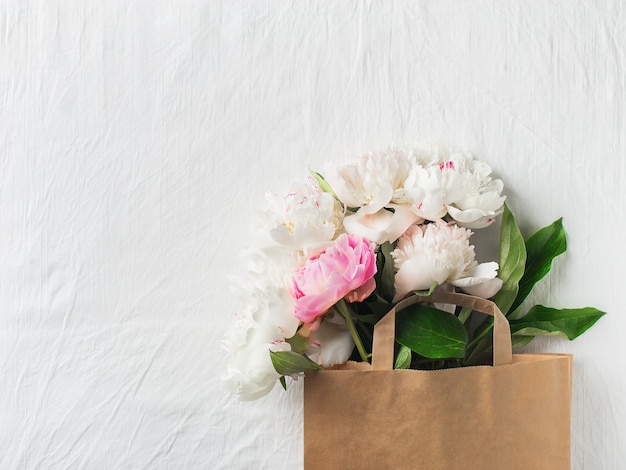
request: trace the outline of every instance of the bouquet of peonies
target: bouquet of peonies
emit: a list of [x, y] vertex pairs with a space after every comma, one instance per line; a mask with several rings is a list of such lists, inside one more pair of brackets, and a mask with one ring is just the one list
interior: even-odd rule
[[[537, 304], [522, 315], [522, 303], [535, 284], [549, 272], [553, 259], [566, 250], [565, 236], [560, 219], [524, 240], [513, 216], [505, 204], [502, 181], [491, 178], [491, 168], [464, 151], [433, 148], [405, 150], [400, 148], [366, 155], [340, 167], [327, 166], [323, 175], [313, 172], [307, 181], [291, 186], [285, 196], [267, 195], [268, 208], [259, 214], [255, 224], [256, 243], [247, 250], [248, 278], [234, 281], [242, 300], [234, 325], [223, 342], [232, 357], [222, 383], [243, 400], [252, 400], [267, 394], [278, 380], [286, 388], [286, 377], [297, 378], [304, 371], [331, 367], [353, 359], [367, 362], [371, 356], [373, 327], [397, 302], [412, 293], [427, 295], [436, 288], [460, 291], [493, 300], [509, 319], [514, 347], [526, 345], [537, 335], [555, 335], [573, 339], [593, 325], [604, 313], [592, 308], [554, 310]], [[492, 347], [493, 318], [475, 317], [470, 309], [417, 305], [397, 319], [395, 368], [434, 369], [481, 364]], [[487, 226], [502, 213], [499, 262], [478, 263], [470, 239], [475, 231]]]

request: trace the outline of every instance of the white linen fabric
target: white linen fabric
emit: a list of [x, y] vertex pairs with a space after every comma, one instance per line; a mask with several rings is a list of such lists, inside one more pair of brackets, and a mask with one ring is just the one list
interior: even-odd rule
[[[618, 293], [623, 291], [626, 155], [626, 8], [621, 1], [553, 2], [489, 1], [315, 1], [154, 0], [90, 2], [5, 0], [0, 8], [0, 469], [132, 468], [297, 469], [302, 467], [302, 382], [290, 383], [286, 394], [277, 386], [265, 399], [244, 404], [218, 388], [228, 359], [220, 344], [235, 309], [226, 274], [242, 272], [238, 253], [248, 242], [248, 224], [269, 189], [277, 193], [308, 176], [307, 167], [323, 172], [325, 162], [339, 162], [393, 145], [447, 143], [467, 149], [492, 167], [526, 236], [563, 215], [570, 247], [531, 299], [558, 307], [593, 305], [610, 313], [573, 344], [557, 340], [536, 341], [530, 349], [575, 353], [572, 453], [573, 469], [618, 468], [626, 461], [626, 376], [621, 372], [626, 355], [626, 315]], [[498, 259], [490, 243], [498, 238], [497, 222], [475, 244], [480, 262]]]

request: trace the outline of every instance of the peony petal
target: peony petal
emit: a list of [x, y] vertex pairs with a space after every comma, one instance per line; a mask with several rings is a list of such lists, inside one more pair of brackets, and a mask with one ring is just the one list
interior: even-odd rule
[[359, 211], [356, 214], [345, 217], [343, 222], [346, 232], [350, 234], [358, 234], [378, 244], [382, 243], [386, 236], [386, 230], [390, 222], [393, 215], [390, 211], [383, 209], [374, 214], [369, 214]]
[[415, 212], [426, 220], [435, 221], [445, 216], [446, 210], [441, 194], [437, 193], [426, 195], [424, 198], [416, 207]]
[[[309, 259], [301, 268], [294, 273], [291, 292], [295, 300], [294, 315], [304, 323], [310, 323], [317, 317], [324, 314], [339, 300], [351, 292], [366, 284], [362, 291], [369, 294], [372, 284], [370, 280], [376, 272], [376, 262], [375, 245], [362, 236], [342, 234], [335, 241], [333, 245], [319, 255]], [[356, 296], [364, 294], [360, 290]]]
[[393, 218], [387, 232], [387, 240], [384, 241], [395, 242], [411, 225], [422, 223], [424, 219], [415, 214], [409, 207], [392, 204], [388, 206], [388, 207], [394, 210]]
[[395, 276], [394, 284], [396, 292], [393, 302], [399, 301], [409, 293], [416, 290], [426, 290], [430, 288], [434, 282], [441, 284], [446, 280], [448, 273], [446, 269], [434, 262], [432, 258], [427, 256], [417, 256], [404, 261]]
[[497, 278], [491, 279], [486, 279], [479, 283], [465, 286], [461, 285], [458, 281], [463, 281], [463, 279], [451, 282], [456, 286], [460, 288], [465, 292], [471, 295], [487, 299], [491, 298], [496, 295], [501, 288], [503, 283], [501, 279]]
[[461, 210], [453, 206], [449, 206], [447, 207], [449, 215], [460, 225], [468, 228], [477, 229], [487, 227], [493, 223], [495, 218], [499, 213], [494, 211], [489, 211], [478, 209], [473, 209]]
[[360, 203], [359, 199], [355, 195], [355, 188], [349, 187], [345, 180], [341, 175], [335, 165], [329, 163], [325, 165], [324, 173], [324, 177], [327, 182], [340, 201], [348, 207], [359, 207]]
[[347, 233], [360, 235], [377, 244], [381, 244], [387, 241], [393, 242], [399, 238], [411, 225], [421, 222], [421, 218], [406, 206], [394, 205], [390, 205], [394, 212], [385, 208], [380, 210], [373, 214], [368, 214], [360, 210], [356, 214], [344, 217], [344, 226]]
[[326, 242], [332, 239], [335, 232], [335, 227], [331, 224], [320, 224], [320, 227], [311, 228], [309, 227], [296, 227], [296, 229], [289, 230], [286, 226], [279, 225], [270, 230], [270, 235], [275, 242], [281, 245], [293, 248], [307, 247], [313, 245]]
[[488, 279], [495, 278], [497, 275], [499, 267], [498, 262], [489, 262], [478, 264], [468, 271], [468, 277], [479, 278], [486, 278]]
[[411, 165], [404, 149], [388, 149], [390, 150], [371, 154], [364, 155], [350, 163], [336, 167], [329, 165], [325, 166], [325, 179], [341, 201], [349, 208], [363, 208], [366, 213], [375, 213], [390, 203], [395, 192], [400, 190], [409, 172]]
[[502, 280], [496, 277], [499, 263], [493, 262], [479, 264], [468, 271], [468, 277], [450, 281], [451, 284], [462, 289], [466, 293], [484, 298], [491, 298], [502, 288]]
[[366, 205], [362, 206], [360, 210], [367, 214], [373, 214], [381, 210], [390, 202], [393, 195], [393, 188], [389, 185], [385, 185], [380, 188], [378, 192], [370, 202]]
[[340, 289], [336, 287], [335, 288], [329, 289], [318, 295], [307, 295], [295, 300], [294, 313], [295, 317], [304, 323], [312, 323], [315, 319], [317, 317], [327, 312], [343, 295]]
[[317, 362], [324, 367], [330, 367], [336, 364], [346, 363], [354, 349], [355, 344], [344, 320], [339, 316], [332, 313], [326, 316], [320, 327], [313, 337], [314, 341], [319, 348], [319, 354], [317, 358]]
[[347, 294], [344, 298], [347, 302], [352, 303], [357, 302], [361, 302], [368, 298], [374, 291], [376, 287], [375, 279], [372, 277], [367, 280], [365, 284]]

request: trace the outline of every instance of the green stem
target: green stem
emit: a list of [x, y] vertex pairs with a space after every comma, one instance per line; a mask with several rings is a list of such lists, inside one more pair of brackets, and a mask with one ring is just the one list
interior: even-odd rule
[[472, 308], [467, 307], [463, 307], [459, 313], [458, 317], [461, 322], [461, 323], [465, 324], [467, 320], [472, 312]]
[[368, 355], [365, 349], [357, 330], [354, 322], [352, 319], [350, 310], [345, 300], [344, 299], [340, 299], [335, 306], [340, 315], [343, 317], [354, 341], [363, 362], [368, 362]]
[[493, 328], [493, 321], [491, 324], [487, 326], [484, 330], [469, 343], [466, 348], [467, 351], [471, 350], [478, 342], [488, 334], [490, 333]]
[[475, 357], [485, 351], [484, 342], [485, 344], [485, 338], [490, 334], [493, 329], [493, 320], [491, 320], [489, 324], [485, 326], [483, 330], [468, 344], [466, 348], [465, 361], [463, 361], [467, 364], [471, 364]]

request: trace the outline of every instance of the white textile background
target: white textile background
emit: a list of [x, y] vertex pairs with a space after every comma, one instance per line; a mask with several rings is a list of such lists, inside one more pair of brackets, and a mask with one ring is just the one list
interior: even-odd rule
[[0, 10], [0, 469], [135, 468], [296, 469], [302, 468], [302, 383], [252, 403], [240, 403], [218, 387], [227, 359], [219, 344], [235, 308], [226, 277], [241, 265], [235, 256], [246, 243], [249, 218], [268, 190], [282, 192], [289, 183], [306, 178], [307, 166], [320, 170], [327, 161], [340, 161], [393, 144], [445, 142], [465, 147], [495, 168], [525, 235], [563, 215], [570, 248], [538, 288], [534, 300], [558, 307], [594, 305], [610, 313], [576, 342], [536, 341], [533, 349], [575, 353], [572, 453], [573, 469], [619, 469], [626, 460], [626, 378], [624, 374], [626, 319], [621, 298], [624, 276], [626, 110], [626, 8], [622, 2], [516, 1], [252, 1], [214, 0], [106, 2], [4, 0]]

